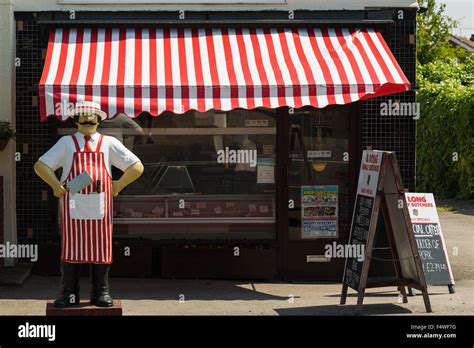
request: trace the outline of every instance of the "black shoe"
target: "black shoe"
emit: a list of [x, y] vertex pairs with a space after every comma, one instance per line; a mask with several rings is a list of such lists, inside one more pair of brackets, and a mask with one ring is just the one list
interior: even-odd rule
[[108, 276], [110, 265], [108, 264], [91, 264], [91, 297], [90, 302], [94, 305], [100, 307], [113, 307], [113, 300], [109, 293]]
[[61, 261], [61, 279], [60, 283], [61, 293], [59, 297], [54, 301], [54, 307], [59, 308], [64, 308], [74, 306], [80, 304], [79, 288], [80, 264], [74, 263], [70, 263]]

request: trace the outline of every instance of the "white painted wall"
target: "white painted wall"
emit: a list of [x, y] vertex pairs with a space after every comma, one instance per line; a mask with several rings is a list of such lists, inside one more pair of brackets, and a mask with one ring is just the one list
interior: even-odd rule
[[[207, 0], [203, 0], [120, 0], [112, 1], [118, 4], [108, 4], [94, 5], [90, 3], [101, 3], [113, 2], [110, 0], [15, 0], [15, 11], [49, 11], [54, 10], [58, 11], [71, 9], [80, 10], [109, 11], [127, 11], [134, 10], [141, 11], [145, 10], [156, 11], [189, 10], [197, 11], [204, 10], [223, 10], [230, 11], [235, 10], [239, 11], [252, 10], [294, 10], [298, 9], [319, 10], [340, 10], [344, 9], [353, 10], [360, 10], [366, 7], [417, 7], [416, 0], [285, 0], [275, 0], [274, 3], [268, 3], [269, 0], [252, 0], [255, 4], [248, 3], [242, 4], [243, 1], [235, 0], [218, 0], [222, 2], [232, 2], [235, 4], [201, 4]], [[74, 2], [78, 4], [66, 4], [62, 2]], [[216, 2], [216, 0], [209, 0], [206, 2]], [[173, 1], [175, 4], [168, 4]], [[250, 0], [243, 0], [247, 2]]]
[[[0, 0], [0, 81], [3, 81], [0, 85], [0, 120], [6, 120], [11, 122], [14, 127], [15, 121], [15, 80], [14, 63], [15, 41], [15, 23], [13, 15], [13, 0]], [[6, 149], [0, 152], [0, 176], [4, 176], [4, 206], [2, 208], [4, 212], [4, 222], [5, 242], [17, 243], [16, 214], [16, 169], [14, 157], [16, 149], [16, 141], [10, 140]], [[5, 259], [5, 266], [14, 266], [17, 260], [11, 259]]]

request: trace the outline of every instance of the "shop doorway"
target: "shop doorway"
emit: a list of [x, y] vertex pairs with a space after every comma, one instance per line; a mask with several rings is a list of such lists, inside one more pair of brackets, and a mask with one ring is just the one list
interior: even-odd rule
[[283, 189], [288, 198], [288, 205], [283, 207], [282, 224], [287, 228], [281, 231], [281, 255], [280, 265], [283, 272], [283, 278], [289, 280], [340, 280], [343, 270], [344, 258], [337, 254], [337, 246], [346, 243], [349, 235], [354, 183], [354, 161], [357, 162], [358, 140], [357, 104], [329, 106], [323, 109], [308, 107], [295, 110], [289, 109], [286, 128], [288, 132], [286, 142], [287, 151], [285, 157], [286, 176]]

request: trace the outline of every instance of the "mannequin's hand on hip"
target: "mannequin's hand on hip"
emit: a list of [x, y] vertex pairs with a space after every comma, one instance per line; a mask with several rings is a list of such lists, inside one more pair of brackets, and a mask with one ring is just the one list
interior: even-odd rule
[[58, 198], [60, 198], [64, 196], [67, 192], [68, 190], [62, 185], [58, 185], [58, 186], [54, 188], [54, 196]]

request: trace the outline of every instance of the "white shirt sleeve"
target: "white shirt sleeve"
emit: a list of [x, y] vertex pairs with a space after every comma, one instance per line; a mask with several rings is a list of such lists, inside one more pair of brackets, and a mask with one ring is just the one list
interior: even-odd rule
[[111, 165], [114, 166], [123, 171], [132, 165], [140, 161], [140, 159], [123, 145], [120, 141], [113, 137], [108, 136], [108, 141], [110, 142], [109, 151], [109, 160]]
[[40, 161], [55, 171], [60, 168], [61, 168], [65, 165], [66, 153], [66, 145], [67, 137], [63, 137], [58, 140], [56, 144], [40, 157], [39, 160]]

